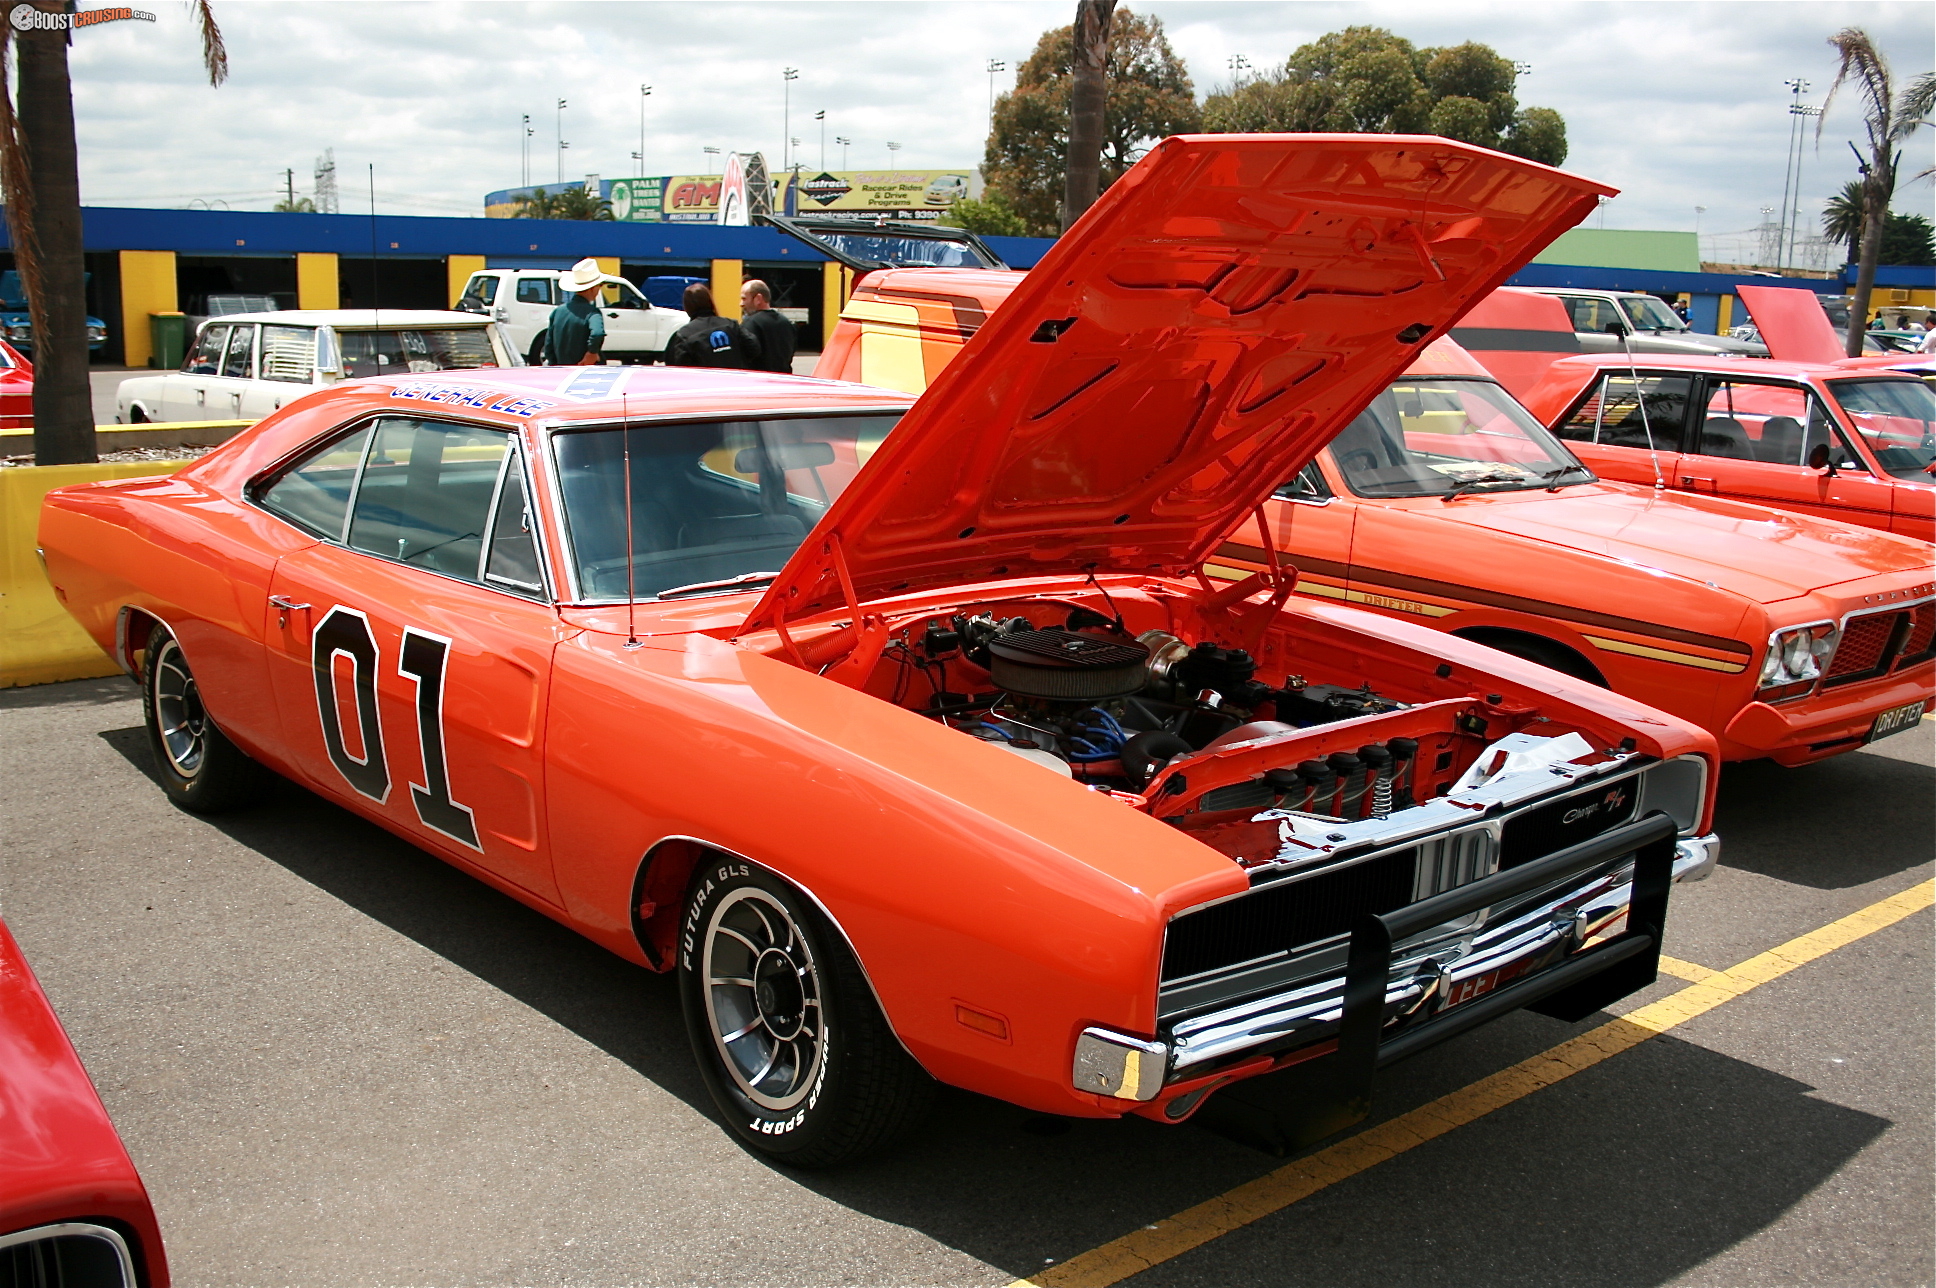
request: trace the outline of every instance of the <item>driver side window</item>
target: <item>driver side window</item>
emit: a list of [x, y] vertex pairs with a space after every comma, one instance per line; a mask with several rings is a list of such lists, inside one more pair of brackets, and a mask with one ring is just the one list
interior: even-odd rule
[[1290, 481], [1277, 489], [1275, 494], [1278, 498], [1293, 501], [1319, 502], [1333, 498], [1334, 494], [1325, 480], [1317, 463], [1313, 461]]

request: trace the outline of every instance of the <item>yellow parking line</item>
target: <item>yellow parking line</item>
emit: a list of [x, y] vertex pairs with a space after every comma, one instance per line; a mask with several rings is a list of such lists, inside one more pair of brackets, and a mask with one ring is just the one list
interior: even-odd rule
[[1700, 982], [1718, 973], [1713, 969], [1662, 954], [1659, 961], [1660, 971], [1691, 982]]
[[1220, 1237], [1672, 1029], [1797, 968], [1929, 907], [1936, 898], [1936, 882], [1927, 881], [1722, 971], [1506, 1069], [1264, 1175], [1164, 1220], [1013, 1283], [1008, 1288], [1105, 1288]]

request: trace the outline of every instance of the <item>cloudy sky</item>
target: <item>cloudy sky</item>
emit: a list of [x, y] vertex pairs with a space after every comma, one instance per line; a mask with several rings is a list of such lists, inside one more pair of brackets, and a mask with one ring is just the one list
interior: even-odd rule
[[[214, 0], [229, 46], [232, 78], [215, 90], [200, 76], [196, 33], [178, 0], [150, 0], [159, 21], [107, 23], [77, 32], [72, 56], [85, 202], [175, 208], [207, 202], [263, 210], [280, 195], [285, 167], [305, 195], [317, 154], [334, 148], [346, 212], [368, 209], [368, 165], [375, 164], [378, 207], [399, 214], [481, 214], [482, 194], [520, 182], [520, 115], [530, 113], [533, 182], [558, 176], [555, 100], [563, 97], [564, 176], [703, 172], [706, 146], [766, 152], [777, 169], [784, 139], [781, 67], [792, 66], [791, 129], [809, 166], [821, 163], [819, 110], [826, 110], [827, 164], [838, 169], [845, 135], [852, 168], [888, 165], [890, 139], [909, 169], [974, 165], [986, 134], [990, 59], [1006, 60], [998, 94], [1043, 30], [1070, 20], [1072, 0], [822, 2], [818, 0], [551, 3], [324, 0]], [[1836, 68], [1826, 37], [1845, 25], [1865, 27], [1890, 59], [1900, 84], [1931, 67], [1936, 8], [1925, 1], [1685, 3], [1680, 0], [1563, 0], [1534, 4], [1125, 0], [1161, 17], [1201, 96], [1227, 79], [1233, 55], [1263, 69], [1320, 34], [1354, 24], [1383, 25], [1423, 46], [1477, 40], [1532, 68], [1520, 81], [1520, 103], [1558, 108], [1568, 123], [1571, 168], [1624, 190], [1602, 214], [1606, 227], [1688, 229], [1723, 235], [1752, 228], [1781, 199], [1790, 125], [1785, 78], [1806, 77], [1819, 105]], [[1804, 156], [1804, 210], [1812, 212], [1854, 172], [1844, 139], [1859, 137], [1858, 103], [1851, 93], [1831, 104], [1819, 149], [1811, 136]], [[1896, 208], [1928, 213], [1933, 193], [1928, 179], [1900, 191]], [[1936, 131], [1924, 129], [1913, 150], [1914, 170], [1929, 166]], [[645, 104], [645, 165], [639, 168], [641, 83], [654, 87]]]

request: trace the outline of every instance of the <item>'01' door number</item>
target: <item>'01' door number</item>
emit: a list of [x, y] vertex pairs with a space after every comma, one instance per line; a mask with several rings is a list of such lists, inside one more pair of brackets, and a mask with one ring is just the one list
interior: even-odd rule
[[[310, 647], [320, 721], [329, 759], [354, 790], [379, 803], [387, 802], [391, 786], [375, 691], [381, 656], [366, 614], [340, 605], [333, 608], [314, 631]], [[471, 808], [451, 799], [442, 722], [445, 671], [451, 640], [405, 626], [397, 672], [415, 683], [417, 720], [426, 784], [410, 784], [416, 815], [425, 826], [482, 853]], [[352, 755], [343, 730], [336, 686], [335, 659], [340, 656], [351, 660], [358, 733], [363, 755]]]

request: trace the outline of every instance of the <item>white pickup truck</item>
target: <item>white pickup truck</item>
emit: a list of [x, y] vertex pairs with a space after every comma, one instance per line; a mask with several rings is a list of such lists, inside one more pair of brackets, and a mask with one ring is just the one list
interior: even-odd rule
[[203, 321], [179, 371], [123, 380], [116, 393], [116, 423], [259, 419], [312, 390], [347, 378], [522, 365], [522, 356], [493, 321], [470, 314], [436, 310], [280, 310], [222, 315]]
[[[552, 311], [563, 299], [558, 270], [494, 268], [473, 272], [456, 306], [459, 310], [493, 317], [522, 354], [529, 355], [533, 339], [548, 325]], [[602, 357], [629, 363], [649, 363], [661, 360], [671, 335], [689, 320], [684, 311], [655, 307], [624, 279], [607, 278], [602, 297], [606, 334]]]

